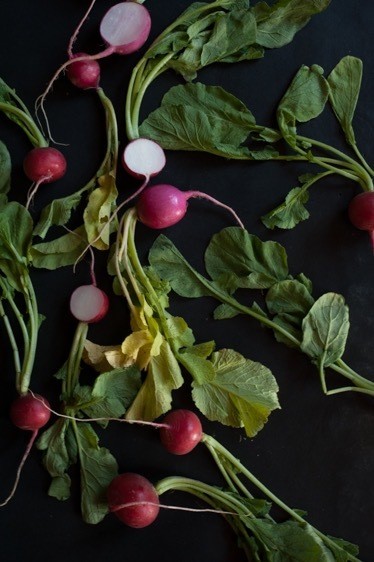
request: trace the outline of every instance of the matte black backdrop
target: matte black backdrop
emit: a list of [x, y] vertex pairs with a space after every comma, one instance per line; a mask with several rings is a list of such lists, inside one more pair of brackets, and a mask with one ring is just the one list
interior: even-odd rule
[[[176, 298], [172, 300], [172, 311], [186, 317], [200, 342], [215, 337], [218, 347], [229, 346], [269, 366], [279, 381], [282, 409], [273, 413], [267, 425], [255, 439], [245, 439], [242, 432], [209, 423], [203, 425], [243, 460], [270, 488], [291, 505], [308, 510], [310, 522], [326, 532], [359, 543], [362, 560], [374, 560], [373, 517], [373, 400], [351, 393], [334, 397], [323, 397], [316, 372], [306, 357], [276, 343], [271, 333], [249, 319], [240, 317], [220, 322], [212, 321], [213, 303], [207, 299], [187, 302]], [[292, 273], [303, 272], [313, 279], [316, 296], [330, 290], [344, 294], [350, 307], [352, 324], [345, 359], [361, 373], [372, 378], [373, 290], [373, 264], [368, 235], [355, 230], [347, 220], [347, 204], [358, 189], [354, 184], [335, 177], [312, 189], [310, 205], [311, 218], [292, 232], [268, 232], [258, 218], [282, 199], [306, 166], [295, 165], [236, 163], [194, 153], [168, 153], [168, 164], [159, 179], [184, 188], [199, 188], [235, 207], [246, 223], [248, 230], [265, 239], [276, 239], [286, 246]], [[101, 562], [112, 559], [193, 562], [237, 562], [244, 560], [229, 529], [219, 516], [164, 511], [154, 525], [143, 531], [128, 530], [111, 516], [95, 528], [80, 521], [77, 474], [73, 475], [75, 482], [72, 499], [63, 503], [46, 496], [49, 479], [42, 466], [39, 451], [34, 451], [27, 463], [14, 502], [0, 511], [1, 559], [5, 562], [48, 560], [77, 562], [83, 558]], [[214, 66], [200, 73], [199, 80], [208, 84], [220, 84], [247, 103], [261, 123], [274, 124], [274, 109], [300, 64], [318, 63], [329, 72], [342, 56], [350, 53], [364, 59], [364, 77], [355, 122], [358, 141], [369, 159], [373, 152], [373, 80], [372, 41], [373, 3], [368, 0], [333, 0], [328, 10], [317, 17], [285, 48], [267, 52], [264, 60], [228, 66]], [[70, 0], [2, 0], [0, 10], [0, 74], [31, 107], [57, 66], [64, 60], [68, 38], [89, 2]], [[64, 180], [40, 190], [35, 206], [35, 213], [53, 197], [67, 194], [83, 185], [96, 169], [102, 155], [104, 135], [102, 110], [94, 93], [78, 91], [61, 78], [46, 106], [55, 138], [69, 145], [63, 148], [70, 166]], [[88, 268], [81, 264], [75, 277], [69, 267], [55, 272], [33, 271], [41, 312], [48, 316], [40, 331], [40, 341], [32, 387], [48, 396], [56, 406], [60, 383], [51, 377], [66, 358], [75, 326], [66, 306], [71, 292], [79, 282], [88, 282]], [[174, 473], [220, 484], [217, 472], [203, 447], [186, 457], [175, 458], [163, 452], [153, 431], [112, 425], [101, 440], [116, 454], [121, 470], [137, 471], [154, 480]], [[1, 331], [0, 470], [1, 496], [5, 496], [12, 483], [16, 466], [28, 437], [11, 426], [7, 413], [14, 391], [12, 360], [5, 334]], [[227, 215], [202, 202], [191, 202], [188, 217], [166, 233], [195, 265], [201, 267], [203, 251], [211, 235], [231, 223]], [[117, 108], [122, 145], [125, 141], [124, 100], [131, 69], [139, 58], [139, 53], [126, 58], [115, 56], [102, 62], [102, 85]], [[18, 129], [1, 116], [1, 137], [10, 149], [14, 164], [12, 197], [24, 202], [28, 185], [20, 165], [29, 145]], [[112, 313], [100, 324], [90, 329], [90, 338], [101, 343], [119, 343], [128, 332], [128, 316], [125, 301], [112, 299]], [[152, 37], [156, 35], [190, 3], [186, 0], [147, 2], [153, 21]], [[81, 34], [77, 47], [92, 52], [99, 50], [98, 22], [112, 1], [101, 0]], [[311, 135], [343, 146], [342, 136], [330, 111], [304, 129]], [[147, 112], [158, 104], [164, 91], [181, 80], [170, 72], [151, 87], [143, 108]], [[156, 234], [139, 227], [138, 242], [144, 257]], [[120, 171], [118, 185], [124, 198], [136, 185]], [[190, 407], [188, 382], [175, 398], [175, 405]], [[98, 279], [110, 291], [103, 260], [99, 258]], [[191, 499], [178, 494], [166, 498], [171, 502], [190, 505]], [[341, 381], [330, 375], [331, 386]]]

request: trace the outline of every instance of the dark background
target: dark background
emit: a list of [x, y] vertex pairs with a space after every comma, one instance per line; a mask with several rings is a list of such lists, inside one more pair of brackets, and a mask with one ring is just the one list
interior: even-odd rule
[[[230, 347], [270, 367], [279, 382], [282, 409], [274, 412], [256, 439], [247, 439], [242, 432], [204, 421], [204, 429], [218, 438], [248, 466], [263, 482], [289, 505], [307, 510], [309, 522], [325, 532], [360, 544], [362, 561], [374, 560], [373, 516], [373, 399], [352, 393], [329, 397], [322, 394], [316, 370], [303, 355], [276, 343], [271, 333], [244, 316], [220, 322], [212, 321], [213, 304], [208, 298], [190, 302], [173, 297], [171, 311], [186, 317], [199, 342], [214, 338], [218, 347]], [[355, 230], [347, 219], [347, 205], [358, 189], [356, 184], [334, 176], [312, 188], [309, 209], [312, 217], [292, 231], [267, 231], [258, 218], [279, 203], [305, 170], [305, 165], [270, 163], [237, 163], [195, 153], [168, 153], [168, 164], [158, 179], [185, 189], [201, 189], [233, 206], [245, 222], [248, 230], [265, 239], [276, 239], [287, 247], [291, 273], [303, 272], [313, 280], [315, 296], [331, 290], [344, 295], [350, 308], [352, 325], [344, 359], [361, 374], [372, 379], [373, 289], [373, 261], [368, 234]], [[26, 464], [15, 499], [0, 511], [1, 561], [8, 562], [47, 560], [77, 562], [81, 560], [155, 560], [187, 562], [237, 562], [245, 560], [229, 528], [220, 516], [163, 511], [154, 525], [142, 531], [127, 529], [111, 515], [95, 528], [82, 522], [79, 511], [78, 474], [73, 472], [73, 498], [63, 503], [47, 496], [49, 478], [42, 466], [40, 453], [35, 449]], [[355, 120], [357, 141], [370, 162], [373, 151], [373, 92], [372, 27], [374, 9], [371, 0], [333, 0], [327, 11], [313, 19], [288, 46], [267, 53], [263, 60], [226, 66], [215, 65], [199, 73], [200, 82], [221, 85], [244, 101], [262, 124], [274, 125], [275, 107], [300, 65], [317, 63], [329, 72], [343, 55], [352, 54], [364, 60], [364, 77]], [[89, 3], [72, 0], [2, 0], [0, 10], [0, 76], [15, 89], [30, 108], [59, 64], [63, 63], [70, 34]], [[93, 175], [101, 159], [105, 134], [102, 110], [95, 93], [76, 90], [62, 78], [57, 82], [46, 106], [55, 139], [69, 144], [63, 148], [69, 166], [65, 179], [40, 189], [34, 208], [35, 216], [48, 201], [79, 189]], [[32, 271], [41, 311], [48, 318], [42, 325], [32, 388], [48, 397], [54, 407], [58, 405], [59, 383], [52, 376], [67, 357], [75, 325], [67, 306], [71, 292], [80, 282], [89, 282], [88, 265], [80, 265], [75, 276], [69, 267], [54, 272]], [[220, 484], [216, 469], [202, 446], [186, 457], [174, 457], [163, 451], [153, 430], [113, 425], [102, 436], [102, 443], [111, 449], [123, 471], [138, 471], [154, 481], [176, 473]], [[1, 326], [0, 461], [0, 497], [5, 497], [13, 482], [16, 468], [29, 436], [12, 427], [8, 417], [9, 404], [15, 395], [12, 359], [5, 333]], [[231, 223], [229, 216], [203, 202], [192, 201], [187, 217], [167, 233], [189, 260], [200, 268], [206, 243], [214, 233]], [[114, 56], [102, 62], [102, 85], [117, 109], [122, 146], [126, 142], [124, 122], [125, 95], [132, 68], [139, 59], [139, 53], [126, 57]], [[19, 129], [0, 116], [0, 136], [10, 150], [14, 166], [11, 196], [24, 203], [29, 185], [22, 171], [22, 160], [29, 146]], [[126, 302], [111, 297], [111, 314], [89, 332], [89, 338], [101, 344], [120, 343], [129, 332]], [[186, 0], [146, 2], [153, 19], [152, 37], [157, 36], [190, 2]], [[331, 112], [327, 109], [322, 117], [302, 128], [308, 135], [344, 148], [343, 137]], [[79, 38], [77, 49], [95, 53], [101, 48], [97, 25], [112, 1], [100, 0]], [[181, 80], [170, 71], [150, 88], [143, 107], [145, 113], [158, 105], [164, 91]], [[156, 234], [138, 227], [138, 245], [144, 258]], [[122, 199], [131, 193], [136, 184], [120, 170], [118, 184]], [[175, 396], [175, 406], [190, 406], [188, 377], [184, 386]], [[110, 281], [106, 276], [103, 257], [98, 257], [97, 279], [110, 293]], [[191, 499], [178, 494], [163, 498], [180, 505], [194, 505]], [[327, 383], [332, 387], [343, 382], [331, 373]]]

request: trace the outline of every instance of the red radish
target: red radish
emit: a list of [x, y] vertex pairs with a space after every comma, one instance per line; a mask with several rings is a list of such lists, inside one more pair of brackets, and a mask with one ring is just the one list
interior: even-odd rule
[[109, 301], [107, 296], [104, 291], [103, 291], [92, 284], [90, 285], [83, 285], [77, 288], [72, 294], [70, 300], [70, 310], [74, 317], [81, 322], [92, 323], [100, 321], [107, 313], [109, 306]]
[[[151, 524], [156, 518], [159, 512], [159, 499], [156, 491], [152, 484], [143, 476], [133, 473], [123, 473], [112, 480], [108, 488], [107, 495], [109, 510], [115, 514], [123, 523], [133, 528], [143, 528]], [[135, 503], [139, 505], [125, 505]]]
[[100, 27], [100, 34], [110, 50], [118, 54], [130, 54], [140, 49], [147, 40], [151, 29], [151, 18], [147, 9], [142, 5], [136, 2], [130, 1], [126, 1], [115, 5], [108, 10], [101, 22]]
[[356, 196], [351, 200], [348, 211], [350, 220], [355, 227], [361, 230], [364, 230], [369, 232], [371, 238], [373, 249], [374, 251], [374, 191], [362, 193]]
[[198, 417], [194, 412], [188, 410], [180, 409], [171, 412], [164, 418], [163, 423], [166, 427], [160, 428], [160, 439], [165, 448], [171, 453], [177, 455], [183, 455], [188, 453], [194, 449], [197, 444], [201, 441], [203, 432], [201, 423]]
[[46, 425], [49, 420], [51, 415], [49, 402], [44, 398], [38, 395], [25, 394], [19, 397], [12, 403], [10, 411], [10, 417], [14, 425], [20, 429], [33, 431], [37, 430]]
[[65, 158], [59, 150], [49, 147], [38, 147], [31, 150], [26, 156], [23, 163], [24, 172], [29, 179], [34, 182], [29, 191], [27, 197], [26, 208], [29, 208], [31, 202], [41, 184], [46, 184], [54, 182], [64, 176], [67, 166]]
[[123, 153], [122, 162], [125, 169], [132, 175], [137, 178], [144, 177], [148, 179], [155, 176], [161, 172], [166, 163], [165, 153], [160, 145], [153, 141], [145, 138], [139, 138], [130, 142], [126, 147]]
[[48, 423], [51, 413], [51, 409], [48, 401], [44, 398], [38, 395], [32, 394], [25, 394], [16, 399], [12, 404], [10, 410], [10, 417], [14, 425], [19, 428], [25, 430], [32, 431], [32, 434], [24, 454], [18, 467], [14, 484], [10, 493], [6, 499], [0, 503], [0, 508], [8, 504], [15, 494], [20, 478], [21, 472], [31, 450], [40, 429]]
[[188, 191], [184, 192], [171, 185], [165, 184], [159, 184], [145, 189], [140, 196], [136, 207], [139, 220], [148, 227], [155, 229], [162, 229], [178, 223], [186, 214], [189, 198], [204, 198], [221, 207], [229, 211], [234, 217], [242, 228], [245, 227], [233, 209], [206, 194], [199, 191]]
[[[85, 60], [80, 60], [76, 62], [73, 61], [67, 69], [67, 76], [72, 84], [81, 89], [97, 88], [100, 80], [100, 66], [98, 62], [88, 58]], [[72, 54], [72, 59], [79, 57], [88, 57], [89, 55], [82, 53], [78, 53], [73, 55]]]

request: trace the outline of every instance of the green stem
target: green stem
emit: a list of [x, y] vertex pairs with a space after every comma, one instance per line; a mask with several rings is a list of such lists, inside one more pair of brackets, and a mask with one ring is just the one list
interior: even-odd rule
[[22, 276], [22, 280], [24, 287], [24, 296], [29, 318], [29, 327], [28, 331], [29, 337], [29, 345], [24, 357], [19, 383], [19, 390], [20, 394], [26, 394], [28, 391], [35, 360], [39, 328], [39, 316], [36, 295], [30, 278], [28, 274]]
[[0, 316], [1, 316], [5, 326], [11, 347], [13, 352], [13, 356], [16, 375], [16, 386], [19, 380], [21, 369], [20, 357], [18, 348], [16, 340], [10, 323], [3, 306], [1, 298], [0, 300]]
[[76, 328], [71, 349], [69, 355], [67, 365], [67, 372], [66, 379], [63, 384], [63, 393], [67, 393], [70, 397], [79, 381], [80, 366], [88, 329], [88, 324], [84, 322], [79, 322]]
[[360, 151], [356, 143], [351, 143], [351, 146], [357, 156], [361, 162], [362, 164], [368, 172], [370, 174], [373, 176], [374, 176], [374, 171], [366, 161], [364, 157]]
[[27, 135], [31, 143], [36, 147], [47, 147], [48, 143], [39, 129], [31, 117], [21, 109], [20, 109], [15, 106], [0, 102], [0, 111], [2, 111], [6, 114], [9, 113], [13, 115], [19, 119], [24, 125], [23, 129]]

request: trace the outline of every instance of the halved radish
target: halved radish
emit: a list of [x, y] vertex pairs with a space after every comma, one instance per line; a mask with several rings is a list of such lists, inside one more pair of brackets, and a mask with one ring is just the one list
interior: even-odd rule
[[91, 284], [92, 285], [83, 285], [77, 288], [72, 294], [70, 300], [70, 310], [74, 317], [81, 322], [92, 323], [100, 321], [107, 313], [109, 306], [109, 301], [107, 296], [104, 291]]
[[142, 5], [136, 2], [130, 1], [126, 1], [115, 5], [108, 10], [101, 22], [100, 27], [100, 33], [107, 46], [114, 52], [118, 54], [129, 54], [134, 52], [141, 48], [148, 38], [151, 27], [151, 18], [147, 9]]
[[132, 175], [138, 178], [141, 177], [150, 178], [155, 176], [161, 172], [166, 163], [166, 159], [165, 154], [161, 146], [152, 140], [144, 138], [138, 138], [129, 143], [124, 150], [122, 160], [124, 168]]

